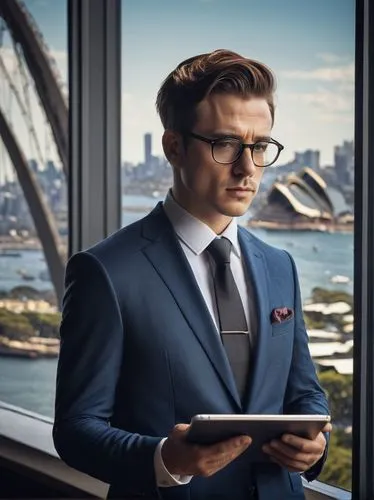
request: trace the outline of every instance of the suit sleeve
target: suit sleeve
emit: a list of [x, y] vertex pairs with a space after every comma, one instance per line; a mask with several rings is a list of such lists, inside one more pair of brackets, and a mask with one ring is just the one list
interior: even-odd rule
[[105, 270], [95, 256], [87, 252], [81, 252], [71, 258], [66, 269], [65, 285], [60, 332], [61, 344], [57, 373], [55, 416], [53, 435], [55, 447], [62, 459], [70, 466], [108, 483], [126, 481], [127, 488], [135, 494], [145, 495], [155, 491], [154, 453], [161, 438], [140, 435], [116, 428], [110, 426], [117, 384], [122, 362], [124, 339], [124, 331], [118, 302], [114, 290]]
[[[294, 340], [293, 355], [286, 393], [284, 407], [284, 412], [290, 414], [329, 414], [329, 410], [326, 396], [322, 388], [319, 383], [315, 368], [311, 357], [308, 345], [308, 337], [303, 316], [300, 288], [295, 264], [291, 256], [287, 253], [290, 259], [291, 263], [295, 287], [295, 333]], [[323, 457], [310, 469], [304, 473], [304, 477], [309, 481], [314, 480], [320, 473], [327, 456], [329, 435], [325, 434], [327, 445]]]

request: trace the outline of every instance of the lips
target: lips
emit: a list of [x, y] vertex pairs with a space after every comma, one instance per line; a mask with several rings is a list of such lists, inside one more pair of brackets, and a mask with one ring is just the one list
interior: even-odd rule
[[245, 192], [250, 192], [255, 191], [255, 188], [253, 187], [245, 187], [247, 188], [239, 187], [230, 187], [232, 188], [227, 188], [228, 191]]

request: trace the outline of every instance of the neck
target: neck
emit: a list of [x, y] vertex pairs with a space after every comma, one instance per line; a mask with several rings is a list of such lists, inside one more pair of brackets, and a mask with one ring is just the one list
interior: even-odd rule
[[208, 214], [209, 213], [203, 213], [199, 210], [199, 206], [198, 202], [189, 202], [179, 195], [178, 191], [174, 186], [171, 190], [171, 194], [175, 202], [179, 204], [180, 206], [194, 217], [204, 223], [218, 235], [222, 234], [231, 222], [233, 218], [216, 212]]

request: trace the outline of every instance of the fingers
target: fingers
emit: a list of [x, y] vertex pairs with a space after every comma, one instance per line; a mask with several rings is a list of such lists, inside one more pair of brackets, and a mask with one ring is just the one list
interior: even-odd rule
[[206, 477], [210, 476], [222, 469], [235, 459], [246, 450], [251, 442], [250, 438], [246, 436], [245, 437], [232, 439], [215, 445], [204, 447], [198, 447], [196, 461], [197, 470], [195, 475], [200, 475]]
[[284, 434], [281, 439], [282, 442], [296, 449], [305, 453], [316, 454], [322, 454], [325, 448], [326, 444], [326, 439], [324, 435], [320, 432], [314, 440], [302, 438], [291, 434]]
[[170, 434], [172, 436], [178, 439], [183, 438], [186, 434], [187, 433], [190, 426], [189, 424], [177, 424], [172, 430]]
[[321, 433], [313, 440], [306, 439], [291, 435], [283, 435], [281, 440], [274, 440], [263, 447], [263, 451], [268, 454], [269, 454], [272, 460], [291, 471], [305, 471], [314, 465], [322, 456], [325, 450], [326, 442], [324, 435]]
[[249, 436], [240, 436], [233, 438], [229, 439], [210, 446], [207, 446], [206, 449], [212, 455], [225, 453], [231, 450], [239, 449], [242, 447], [246, 447], [250, 444], [252, 440]]
[[251, 442], [251, 438], [247, 436], [243, 436], [242, 438], [237, 438], [206, 447], [201, 450], [201, 453], [207, 457], [207, 463], [211, 463], [226, 462], [228, 463], [245, 451]]
[[322, 430], [322, 432], [327, 433], [332, 431], [332, 425], [331, 423], [327, 423]]
[[316, 454], [314, 453], [307, 453], [299, 451], [283, 443], [279, 440], [267, 444], [263, 449], [270, 455], [271, 459], [283, 467], [286, 467], [288, 470], [300, 472], [309, 469], [321, 457], [321, 453]]
[[184, 438], [189, 426], [185, 424], [178, 424], [172, 430], [168, 438], [163, 444], [161, 451], [161, 455], [166, 469], [172, 474], [209, 476], [223, 468], [245, 451], [251, 442], [251, 438], [247, 436], [241, 436], [234, 438], [212, 445], [206, 446], [194, 445], [187, 442]]

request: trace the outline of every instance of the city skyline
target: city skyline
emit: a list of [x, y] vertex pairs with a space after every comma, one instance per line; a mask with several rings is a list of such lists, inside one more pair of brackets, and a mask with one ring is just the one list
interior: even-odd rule
[[[134, 161], [130, 161], [125, 158], [121, 161], [122, 166], [129, 165], [136, 167], [147, 162], [145, 158], [147, 154], [152, 158], [156, 157], [167, 161], [165, 157], [162, 153], [159, 155], [154, 153], [154, 145], [153, 134], [150, 132], [143, 132], [142, 137], [142, 142], [141, 153], [138, 160]], [[291, 163], [296, 160], [297, 161], [298, 157], [302, 156], [306, 153], [316, 153], [319, 157], [320, 150], [308, 147], [304, 150], [294, 151], [292, 157], [287, 161], [282, 162], [282, 157], [275, 163], [274, 168], [278, 166], [281, 167], [285, 164]], [[35, 165], [38, 171], [42, 171], [37, 159], [35, 157], [31, 157], [27, 159], [29, 164], [33, 164], [35, 172]], [[333, 156], [337, 148], [341, 148], [346, 143], [353, 143], [353, 140], [344, 140], [339, 144], [332, 145], [333, 151]], [[332, 158], [331, 164], [326, 164], [320, 163], [320, 168], [329, 167], [334, 167], [334, 158]], [[52, 164], [56, 167], [53, 158], [46, 158], [46, 164]], [[150, 136], [150, 143], [145, 147], [144, 141], [146, 140], [146, 136]], [[0, 162], [0, 186], [2, 179], [2, 166]]]
[[[229, 6], [221, 0], [194, 0], [187, 5], [165, 0], [156, 4], [149, 0], [122, 0], [122, 160], [137, 164], [143, 160], [143, 135], [148, 132], [152, 134], [154, 155], [162, 156], [161, 140], [162, 128], [154, 104], [157, 91], [164, 77], [182, 60], [194, 54], [224, 47], [265, 62], [275, 71], [278, 81], [276, 123], [272, 134], [285, 145], [280, 164], [292, 160], [296, 152], [308, 149], [321, 150], [321, 165], [333, 164], [334, 146], [353, 139], [354, 129], [353, 109], [354, 103], [354, 0], [317, 0], [312, 4], [291, 0], [281, 6], [274, 0], [265, 0], [259, 5], [242, 0], [234, 0]], [[26, 0], [26, 4], [42, 33], [66, 85], [67, 79], [67, 58], [66, 1]], [[30, 149], [27, 134], [21, 132], [20, 137], [26, 153]], [[60, 18], [60, 31], [51, 20]], [[42, 117], [36, 127], [43, 128]]]
[[153, 133], [155, 154], [160, 155], [162, 130], [154, 103], [157, 91], [162, 81], [178, 63], [191, 55], [224, 47], [263, 61], [275, 71], [278, 81], [276, 121], [273, 136], [286, 146], [282, 154], [282, 161], [286, 162], [292, 158], [295, 151], [309, 149], [321, 149], [321, 163], [326, 164], [333, 162], [333, 145], [353, 138], [354, 18], [354, 2], [350, 0], [317, 0], [313, 3], [291, 0], [281, 3], [276, 0], [265, 0], [260, 3], [237, 0], [229, 3], [222, 0], [197, 0], [177, 6], [170, 0], [155, 3], [148, 0], [124, 1], [122, 12], [122, 35], [123, 59], [122, 70], [123, 94], [122, 114], [128, 113], [131, 119], [124, 117], [122, 134], [124, 157], [132, 162], [134, 149], [141, 151], [142, 132]]
[[[126, 159], [122, 159], [122, 164], [123, 166], [127, 164], [136, 167], [139, 165], [147, 163], [147, 158], [154, 158], [154, 157], [166, 160], [165, 156], [161, 153], [160, 155], [154, 153], [154, 147], [153, 134], [150, 132], [143, 132], [142, 137], [142, 153], [139, 160], [132, 162]], [[292, 156], [287, 161], [282, 161], [282, 155], [280, 155], [279, 159], [275, 162], [274, 167], [280, 166], [297, 161], [297, 159], [305, 154], [315, 154], [320, 157], [320, 149], [312, 149], [311, 147], [307, 147], [303, 150], [294, 151]], [[334, 156], [336, 153], [337, 149], [344, 147], [345, 144], [352, 144], [354, 149], [354, 141], [353, 140], [344, 140], [339, 144], [335, 144], [332, 146], [333, 150], [333, 158], [330, 164], [319, 162], [319, 168], [334, 167]], [[307, 165], [312, 167], [314, 165]]]

